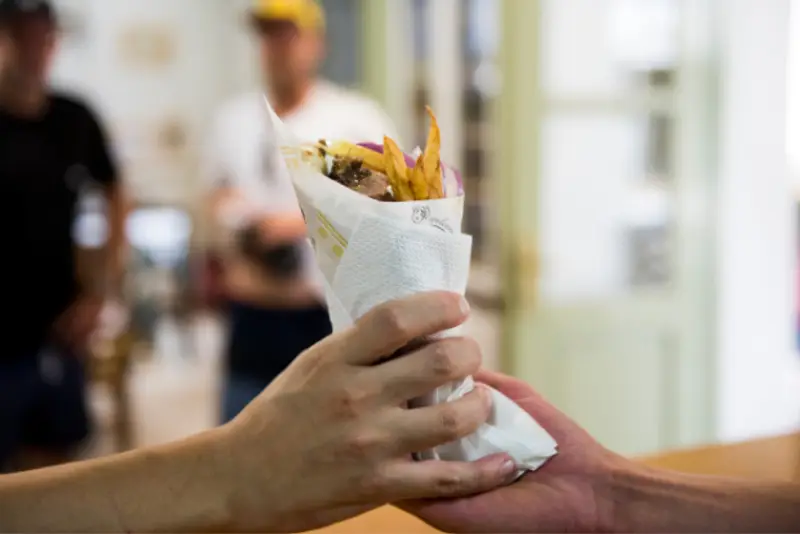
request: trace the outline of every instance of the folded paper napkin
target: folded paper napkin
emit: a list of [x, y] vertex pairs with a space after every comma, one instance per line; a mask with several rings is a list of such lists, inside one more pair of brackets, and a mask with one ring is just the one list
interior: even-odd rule
[[[471, 237], [460, 232], [463, 210], [463, 195], [438, 200], [411, 202], [379, 202], [355, 192], [327, 178], [290, 151], [284, 151], [288, 170], [307, 223], [316, 258], [324, 279], [325, 294], [334, 331], [346, 328], [372, 308], [383, 303], [424, 291], [444, 290], [465, 294], [471, 255]], [[537, 469], [556, 453], [556, 442], [531, 416], [498, 391], [492, 389], [493, 407], [490, 419], [473, 435], [419, 454], [420, 459], [471, 461], [505, 451], [513, 457], [522, 472]], [[416, 401], [416, 406], [452, 401], [473, 390], [474, 381], [470, 378], [441, 388], [427, 397]], [[267, 105], [269, 117], [282, 146], [299, 146], [295, 140]], [[457, 329], [440, 334], [446, 336], [459, 334]]]

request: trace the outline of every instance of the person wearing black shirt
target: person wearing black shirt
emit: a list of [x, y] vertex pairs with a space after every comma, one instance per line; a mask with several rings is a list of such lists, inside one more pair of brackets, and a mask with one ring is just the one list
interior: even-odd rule
[[0, 219], [4, 250], [2, 306], [9, 315], [0, 328], [0, 472], [19, 460], [15, 468], [35, 467], [66, 460], [89, 433], [82, 359], [102, 305], [103, 289], [81, 285], [76, 260], [73, 230], [81, 194], [88, 188], [101, 189], [107, 199], [109, 225], [107, 279], [112, 282], [119, 279], [123, 214], [121, 193], [116, 181], [118, 172], [108, 150], [106, 138], [96, 116], [81, 100], [50, 92], [46, 80], [55, 45], [57, 24], [51, 3], [37, 0], [0, 0], [0, 179], [3, 197]]

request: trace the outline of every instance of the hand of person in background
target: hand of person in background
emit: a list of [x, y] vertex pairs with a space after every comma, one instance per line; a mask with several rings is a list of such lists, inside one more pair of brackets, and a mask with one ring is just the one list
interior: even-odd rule
[[402, 507], [437, 528], [447, 532], [610, 532], [614, 519], [611, 479], [617, 465], [626, 461], [603, 448], [589, 434], [547, 402], [524, 382], [503, 375], [482, 371], [475, 379], [502, 392], [533, 416], [558, 442], [558, 454], [536, 472], [527, 474], [523, 479], [511, 485], [478, 496], [446, 501], [420, 501], [404, 503]]
[[304, 221], [300, 215], [291, 214], [290, 216], [277, 216], [264, 217], [255, 222], [250, 226], [242, 230], [240, 234], [240, 248], [247, 259], [260, 267], [262, 276], [281, 282], [290, 281], [302, 274], [306, 229]]
[[412, 410], [405, 408], [407, 402], [449, 382], [466, 377], [480, 369], [481, 353], [474, 340], [455, 338], [433, 342], [399, 358], [386, 359], [414, 341], [461, 324], [467, 317], [466, 303], [458, 295], [433, 292], [394, 302], [371, 311], [350, 330], [331, 336], [306, 352], [228, 427], [227, 467], [219, 471], [232, 477], [225, 483], [240, 490], [230, 498], [239, 511], [235, 527], [245, 530], [296, 532], [315, 528], [348, 518], [389, 502], [420, 498], [449, 497], [479, 493], [505, 483], [515, 470], [512, 460], [503, 454], [474, 463], [433, 461], [414, 462], [410, 454], [469, 435], [488, 418], [491, 400], [483, 387], [455, 402]]
[[53, 327], [53, 332], [58, 342], [63, 344], [77, 354], [84, 354], [88, 348], [89, 342], [92, 335], [96, 330], [99, 324], [100, 314], [103, 308], [103, 300], [95, 296], [80, 296], [56, 321]]
[[282, 215], [275, 215], [263, 218], [259, 221], [259, 225], [262, 235], [266, 242], [273, 243], [293, 243], [306, 238], [307, 234], [307, 230], [305, 222], [301, 214], [292, 212]]
[[0, 78], [2, 78], [3, 73], [7, 65], [11, 59], [12, 49], [13, 44], [7, 28], [0, 21]]

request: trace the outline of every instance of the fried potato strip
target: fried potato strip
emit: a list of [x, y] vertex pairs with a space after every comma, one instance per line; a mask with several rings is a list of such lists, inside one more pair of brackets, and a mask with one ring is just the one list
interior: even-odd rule
[[433, 199], [440, 199], [444, 197], [442, 178], [441, 157], [441, 134], [436, 117], [430, 107], [426, 105], [426, 111], [430, 118], [430, 126], [425, 149], [421, 158], [421, 163], [423, 178], [427, 184], [429, 192], [428, 198]]
[[396, 143], [390, 137], [384, 137], [384, 154], [386, 174], [396, 201], [414, 201], [416, 194], [409, 183], [409, 170], [406, 164], [404, 155]]

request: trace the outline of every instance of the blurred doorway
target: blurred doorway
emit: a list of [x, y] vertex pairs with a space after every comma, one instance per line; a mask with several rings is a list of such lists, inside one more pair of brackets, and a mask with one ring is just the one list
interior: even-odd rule
[[714, 439], [712, 278], [714, 205], [712, 157], [714, 104], [712, 82], [710, 0], [508, 0], [503, 3], [502, 90], [499, 105], [498, 175], [502, 180], [505, 295], [511, 306], [505, 339], [505, 367], [530, 382], [613, 450], [628, 454], [640, 454]]
[[127, 222], [127, 234], [131, 250], [127, 293], [132, 312], [133, 326], [139, 340], [152, 349], [156, 344], [156, 334], [166, 318], [174, 325], [179, 339], [179, 345], [174, 352], [188, 359], [194, 357], [198, 351], [194, 341], [191, 325], [193, 317], [189, 256], [193, 227], [189, 213], [181, 208], [167, 205], [141, 205], [132, 211]]
[[[409, 105], [412, 135], [408, 147], [425, 146], [429, 120], [424, 107], [429, 104], [436, 113], [442, 136], [442, 156], [444, 161], [460, 170], [464, 181], [465, 207], [463, 231], [473, 237], [473, 260], [467, 296], [474, 311], [468, 330], [482, 345], [486, 366], [499, 367], [499, 335], [503, 321], [504, 305], [500, 292], [499, 271], [499, 228], [497, 215], [496, 184], [492, 171], [494, 150], [492, 126], [493, 110], [497, 97], [499, 77], [497, 59], [500, 28], [500, 0], [414, 0], [406, 3], [410, 12], [406, 38], [414, 50]], [[396, 48], [396, 55], [407, 54], [406, 49]]]
[[473, 257], [478, 268], [497, 267], [496, 231], [492, 171], [492, 113], [499, 88], [498, 57], [500, 0], [412, 0], [413, 21], [410, 38], [414, 48], [413, 91], [413, 136], [410, 146], [423, 146], [427, 135], [428, 121], [424, 106], [432, 105], [442, 129], [444, 160], [461, 170], [464, 180], [466, 202], [464, 231], [473, 237]]

